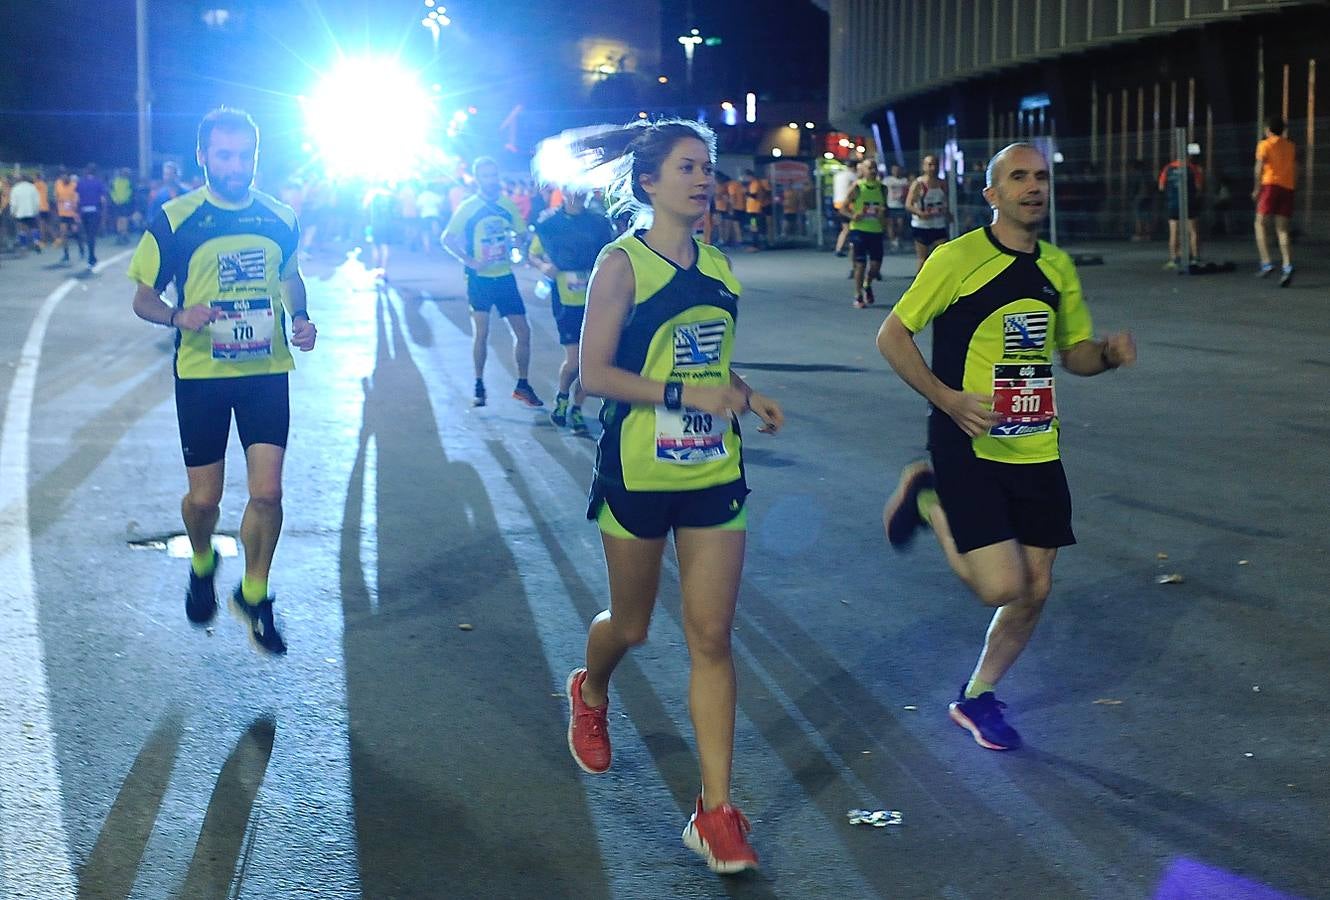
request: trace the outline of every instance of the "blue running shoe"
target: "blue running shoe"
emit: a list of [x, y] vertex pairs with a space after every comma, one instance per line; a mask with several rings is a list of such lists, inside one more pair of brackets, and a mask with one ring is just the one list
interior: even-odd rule
[[919, 461], [906, 466], [903, 470], [896, 490], [886, 503], [883, 515], [884, 525], [888, 540], [892, 547], [900, 550], [909, 545], [918, 529], [926, 524], [920, 516], [918, 509], [918, 497], [922, 490], [934, 487], [935, 482], [933, 473], [927, 461]]
[[1007, 705], [997, 700], [993, 691], [985, 692], [974, 698], [966, 699], [963, 685], [956, 701], [950, 704], [949, 715], [956, 724], [970, 732], [976, 742], [984, 748], [997, 751], [1019, 749], [1022, 745], [1021, 737], [1004, 719], [1002, 711]]
[[238, 583], [230, 598], [230, 608], [233, 615], [246, 625], [251, 643], [258, 652], [269, 655], [284, 655], [287, 651], [287, 647], [275, 624], [273, 614], [273, 597], [268, 597], [257, 604], [251, 604], [244, 599], [241, 587]]

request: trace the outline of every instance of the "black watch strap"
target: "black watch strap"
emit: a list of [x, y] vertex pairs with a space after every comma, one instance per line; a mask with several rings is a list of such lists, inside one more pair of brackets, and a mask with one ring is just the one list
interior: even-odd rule
[[682, 404], [683, 382], [676, 380], [666, 381], [663, 399], [665, 407], [669, 410], [681, 410]]
[[291, 315], [292, 320], [299, 318], [303, 318], [309, 321], [309, 316], [307, 310], [301, 309], [293, 312]]

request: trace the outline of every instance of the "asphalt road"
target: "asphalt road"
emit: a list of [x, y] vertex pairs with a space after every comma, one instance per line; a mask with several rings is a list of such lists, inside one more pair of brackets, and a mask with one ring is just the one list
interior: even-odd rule
[[[1060, 554], [1050, 606], [1030, 650], [999, 688], [1029, 746], [1005, 755], [982, 750], [946, 719], [946, 705], [971, 669], [988, 618], [925, 538], [908, 555], [890, 553], [881, 535], [880, 510], [901, 466], [922, 453], [925, 405], [890, 374], [872, 342], [888, 304], [907, 286], [912, 260], [891, 258], [876, 309], [851, 310], [843, 260], [800, 250], [736, 256], [743, 294], [736, 368], [786, 406], [788, 428], [773, 438], [749, 428], [750, 542], [735, 639], [740, 684], [734, 799], [752, 819], [761, 872], [723, 881], [678, 842], [697, 789], [676, 578], [668, 566], [650, 640], [616, 672], [612, 700], [613, 770], [585, 777], [567, 756], [562, 685], [607, 594], [597, 532], [583, 517], [593, 448], [506, 397], [512, 371], [503, 328], [493, 329], [489, 408], [471, 409], [468, 318], [455, 265], [404, 253], [388, 291], [376, 291], [358, 261], [329, 253], [305, 265], [320, 343], [294, 373], [283, 535], [272, 580], [291, 653], [279, 662], [258, 658], [224, 614], [210, 633], [191, 629], [182, 612], [186, 562], [151, 546], [177, 532], [183, 480], [171, 391], [169, 333], [133, 318], [123, 260], [75, 283], [53, 309], [36, 359], [19, 355], [45, 300], [68, 274], [43, 258], [0, 262], [0, 397], [6, 397], [6, 498], [0, 720], [10, 730], [0, 768], [0, 896], [105, 898], [820, 897], [1330, 897], [1330, 792], [1321, 687], [1330, 681], [1326, 617], [1330, 405], [1326, 393], [1330, 267], [1308, 259], [1289, 291], [1250, 278], [1251, 249], [1224, 247], [1241, 265], [1237, 273], [1183, 279], [1158, 270], [1157, 248], [1105, 247], [1106, 265], [1081, 269], [1098, 329], [1136, 331], [1141, 364], [1094, 379], [1059, 378], [1064, 450], [1080, 544]], [[549, 315], [524, 276], [536, 343], [533, 384], [549, 400], [559, 355]], [[233, 435], [220, 530], [235, 534], [244, 502], [244, 462]], [[882, 829], [847, 824], [849, 808], [900, 809], [904, 824]], [[224, 560], [219, 590], [239, 579], [239, 560]], [[21, 407], [25, 370], [33, 376], [30, 416]]]

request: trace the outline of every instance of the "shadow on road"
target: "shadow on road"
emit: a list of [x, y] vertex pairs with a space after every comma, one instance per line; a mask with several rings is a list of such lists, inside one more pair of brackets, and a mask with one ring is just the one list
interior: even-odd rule
[[[607, 897], [585, 795], [566, 754], [562, 703], [543, 686], [553, 683], [509, 545], [500, 534], [484, 484], [470, 465], [450, 460], [443, 447], [427, 383], [410, 357], [400, 316], [387, 295], [378, 295], [376, 366], [366, 383], [362, 431], [347, 493], [340, 558], [354, 806], [362, 889], [366, 897], [493, 897], [496, 883], [535, 896]], [[373, 503], [378, 552], [377, 595], [372, 597], [360, 548], [368, 503]], [[366, 496], [367, 474], [372, 470], [374, 490]]]
[[[161, 810], [162, 801], [174, 769], [183, 730], [183, 714], [173, 709], [158, 723], [137, 756], [111, 808], [88, 860], [79, 873], [78, 900], [125, 900], [132, 895], [142, 857]], [[214, 787], [187, 874], [178, 896], [196, 900], [227, 900], [237, 879], [243, 881], [248, 854], [244, 839], [248, 830], [252, 839], [259, 820], [249, 829], [256, 798], [271, 757], [277, 722], [265, 714], [250, 724], [227, 758]]]

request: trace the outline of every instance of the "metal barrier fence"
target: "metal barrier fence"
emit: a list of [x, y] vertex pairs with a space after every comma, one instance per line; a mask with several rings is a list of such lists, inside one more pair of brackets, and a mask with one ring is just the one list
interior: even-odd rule
[[[1052, 198], [1047, 234], [1063, 245], [1109, 241], [1167, 241], [1170, 219], [1181, 214], [1182, 230], [1194, 222], [1204, 257], [1207, 240], [1251, 236], [1253, 228], [1256, 148], [1266, 129], [1253, 126], [1126, 130], [1108, 136], [1062, 137], [1052, 134], [1011, 135], [1000, 139], [942, 140], [934, 152], [941, 158], [954, 230], [961, 233], [987, 221], [990, 212], [982, 196], [985, 166], [992, 153], [1013, 139], [1038, 144], [1051, 162]], [[1290, 122], [1284, 134], [1296, 147], [1294, 210], [1290, 228], [1300, 240], [1330, 241], [1330, 154], [1316, 154], [1316, 137], [1330, 132], [1330, 118]], [[1169, 179], [1166, 172], [1171, 163], [1185, 157], [1188, 179]], [[910, 178], [918, 174], [923, 154], [905, 161]], [[1180, 196], [1175, 185], [1190, 182], [1191, 188]], [[884, 163], [895, 162], [889, 150]]]

